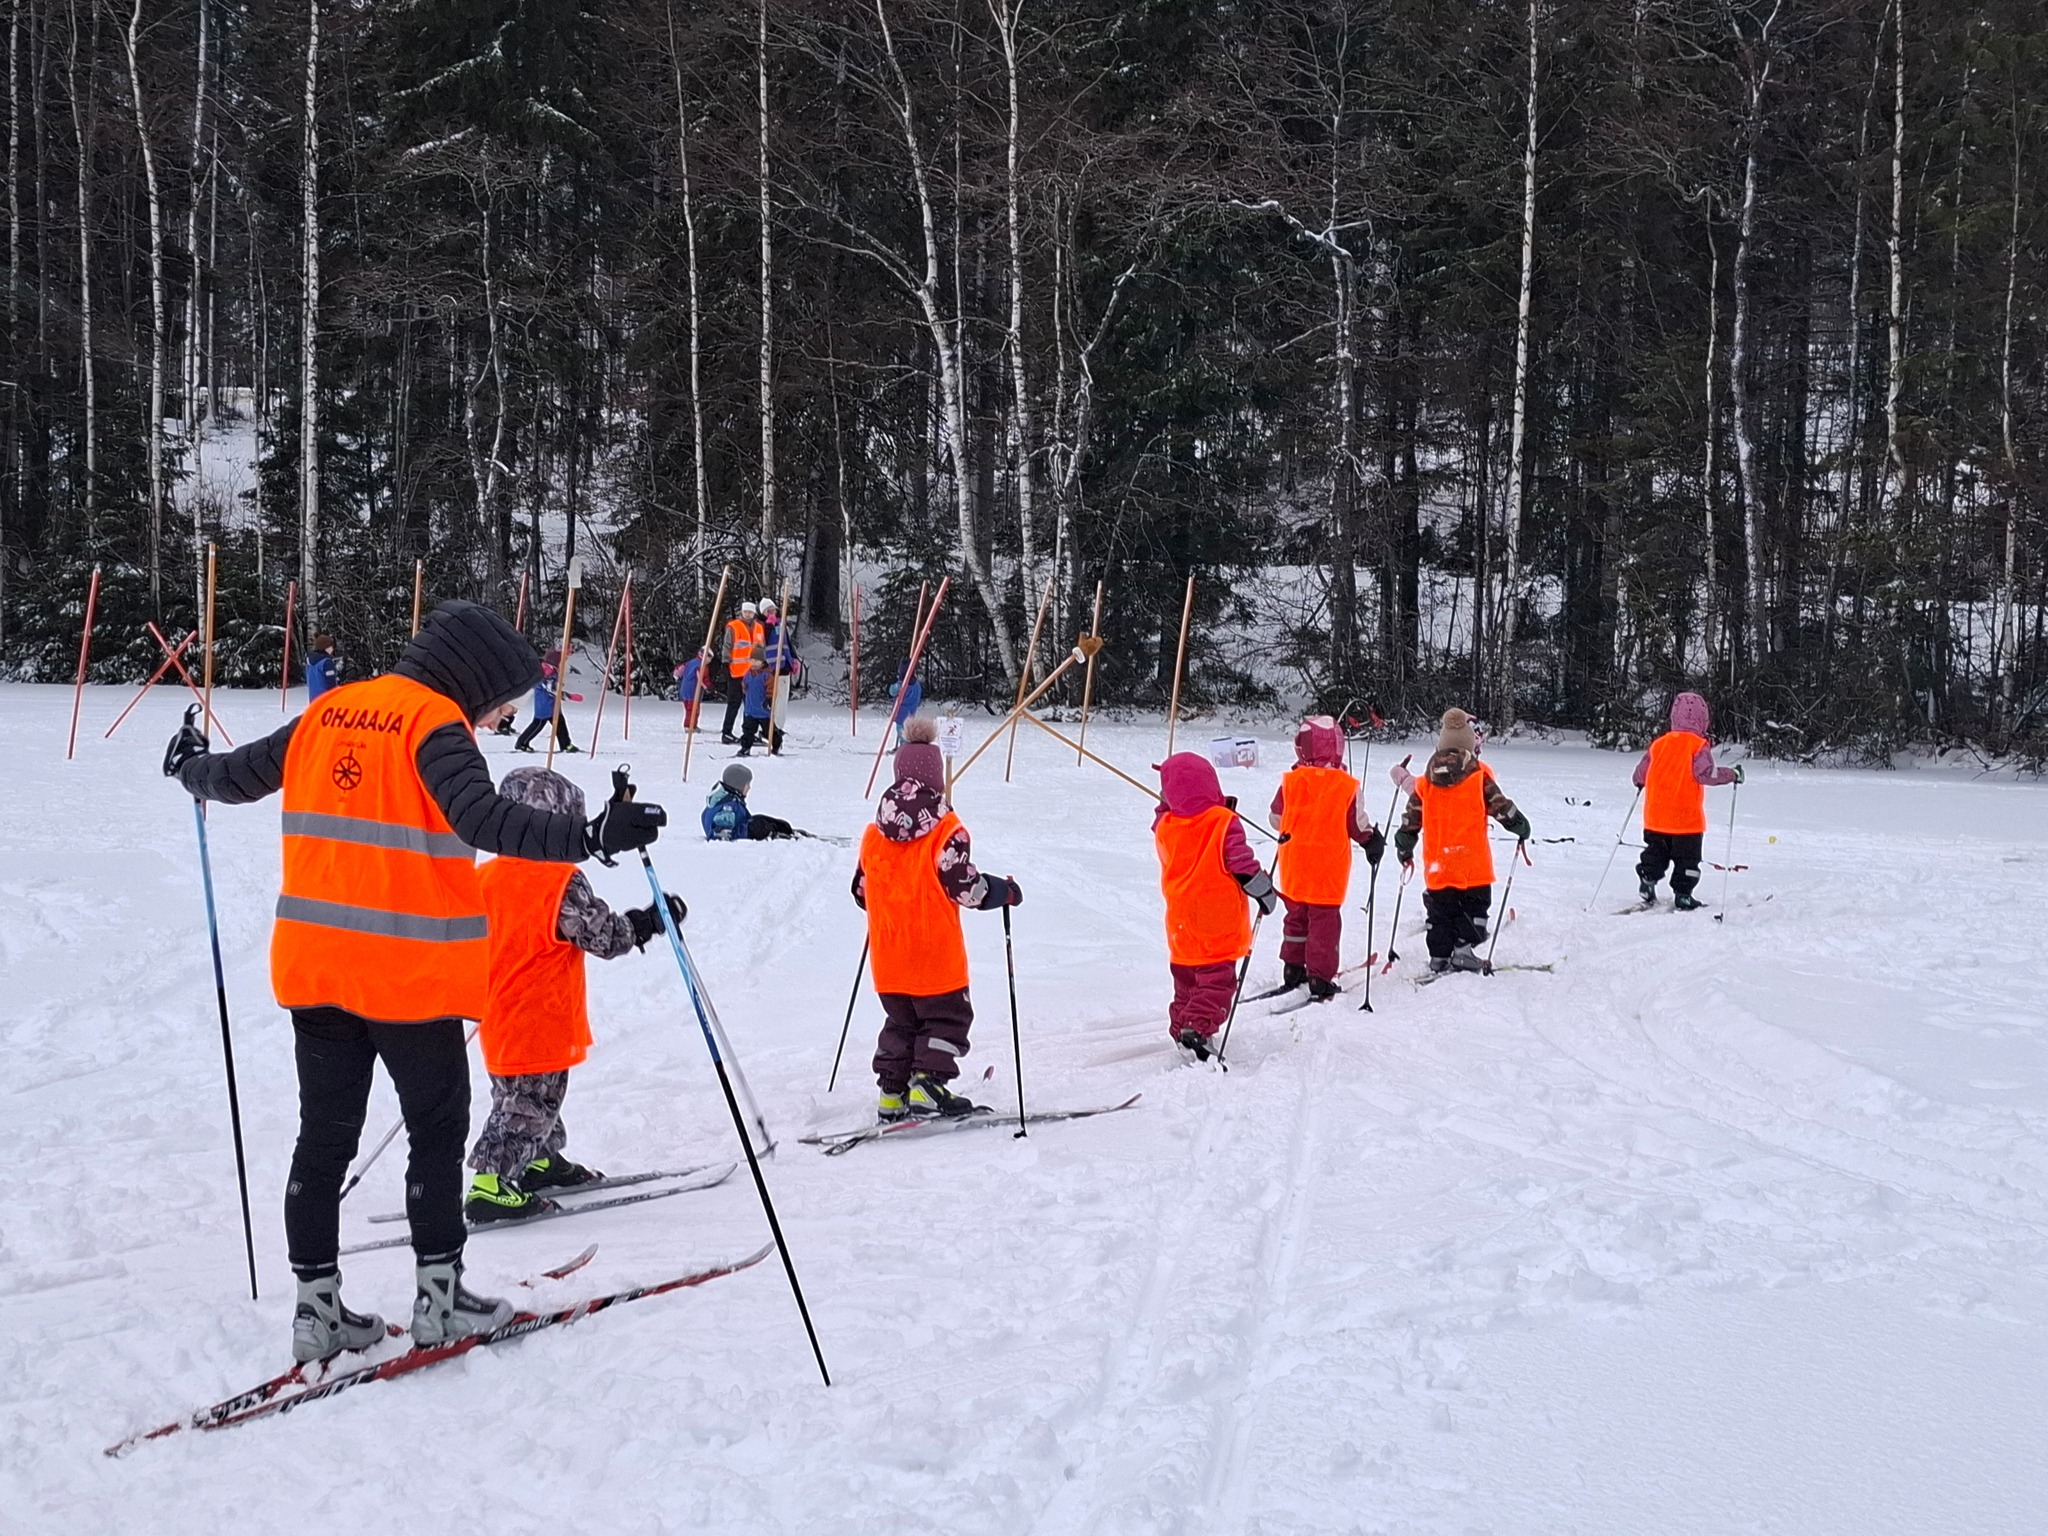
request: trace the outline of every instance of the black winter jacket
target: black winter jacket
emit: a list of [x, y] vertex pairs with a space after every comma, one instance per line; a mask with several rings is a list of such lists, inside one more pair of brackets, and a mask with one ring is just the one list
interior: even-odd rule
[[[423, 782], [459, 838], [479, 851], [547, 862], [581, 862], [590, 854], [582, 820], [517, 803], [499, 795], [484, 758], [468, 729], [452, 723], [431, 733], [420, 743], [415, 760]], [[393, 670], [453, 700], [470, 721], [524, 693], [541, 679], [540, 661], [529, 642], [500, 616], [471, 602], [449, 601], [434, 609]], [[195, 797], [230, 804], [250, 803], [281, 790], [289, 745], [298, 721], [294, 719], [267, 737], [228, 752], [193, 758], [179, 772], [180, 783]]]

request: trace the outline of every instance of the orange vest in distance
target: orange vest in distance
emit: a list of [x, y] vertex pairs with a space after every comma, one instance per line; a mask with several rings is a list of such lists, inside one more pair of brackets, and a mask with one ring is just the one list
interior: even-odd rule
[[758, 622], [750, 624], [742, 618], [736, 617], [728, 621], [726, 626], [730, 642], [729, 672], [731, 676], [737, 678], [745, 676], [752, 668], [755, 650], [763, 644], [765, 628]]
[[870, 968], [877, 992], [929, 997], [966, 989], [970, 980], [959, 905], [945, 892], [937, 874], [938, 859], [952, 833], [962, 825], [958, 816], [949, 810], [932, 831], [907, 843], [893, 842], [871, 823], [864, 834], [860, 856], [870, 940]]
[[587, 1010], [584, 950], [559, 936], [561, 901], [575, 869], [572, 865], [497, 856], [481, 865], [477, 875], [490, 928], [488, 989], [479, 1035], [487, 1070], [494, 1078], [564, 1072], [585, 1060], [592, 1039]]
[[1457, 784], [1449, 787], [1435, 786], [1425, 776], [1414, 781], [1423, 809], [1423, 869], [1426, 890], [1469, 889], [1493, 884], [1494, 868], [1489, 844], [1486, 786], [1492, 777], [1484, 763]]
[[275, 999], [285, 1009], [332, 1006], [381, 1022], [417, 1022], [447, 1017], [480, 1018], [485, 996], [487, 929], [473, 851], [457, 837], [420, 777], [415, 756], [425, 738], [448, 723], [470, 727], [455, 702], [419, 683], [389, 674], [330, 690], [301, 715], [287, 751], [283, 789], [283, 879], [272, 940], [271, 965]]
[[1704, 787], [1694, 778], [1693, 763], [1698, 752], [1709, 744], [1696, 733], [1672, 730], [1654, 739], [1649, 750], [1650, 764], [1645, 783], [1643, 828], [1674, 836], [1707, 831]]
[[1279, 829], [1283, 837], [1277, 860], [1277, 886], [1283, 896], [1298, 903], [1321, 906], [1341, 906], [1348, 893], [1352, 863], [1352, 845], [1349, 835], [1350, 811], [1360, 790], [1359, 781], [1341, 769], [1303, 765], [1292, 768], [1282, 779], [1283, 812]]
[[1221, 804], [1189, 817], [1164, 815], [1155, 826], [1155, 843], [1161, 864], [1161, 885], [1165, 900], [1169, 956], [1174, 965], [1197, 966], [1239, 962], [1250, 950], [1253, 937], [1248, 898], [1223, 861], [1224, 842], [1236, 812]]

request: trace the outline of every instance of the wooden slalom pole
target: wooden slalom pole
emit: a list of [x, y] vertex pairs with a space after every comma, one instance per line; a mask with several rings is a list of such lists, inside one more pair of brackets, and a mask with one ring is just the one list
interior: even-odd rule
[[849, 660], [850, 736], [858, 736], [860, 586], [854, 582], [851, 591], [851, 632]]
[[1099, 649], [1100, 642], [1084, 636], [1061, 662], [1012, 712], [1001, 720], [990, 734], [960, 765], [953, 777], [955, 783], [988, 748], [1010, 728], [1016, 716], [1026, 712], [1072, 667], [1085, 661], [1091, 648]]
[[68, 762], [74, 755], [82, 698], [82, 692], [88, 668], [91, 639], [95, 620], [97, 599], [101, 578], [101, 567], [96, 563], [91, 574], [82, 628], [80, 647], [74, 686], [74, 703], [71, 718], [66, 757]]
[[569, 652], [576, 599], [582, 580], [581, 558], [577, 557], [569, 562], [565, 603], [565, 614], [553, 690], [554, 703], [553, 714], [547, 729], [548, 747], [546, 767], [551, 770], [558, 736], [564, 725], [561, 712], [565, 681], [570, 661]]
[[1023, 664], [1021, 668], [1006, 757], [1005, 783], [1011, 782], [1017, 735], [1018, 721], [1014, 718], [1014, 714], [1020, 712], [1024, 696], [1029, 689], [1035, 669], [1038, 644], [1053, 595], [1055, 582], [1049, 579], [1035, 617]]
[[[1095, 655], [1091, 652], [1084, 675], [1084, 683], [1076, 761], [1078, 767], [1085, 757], [1085, 744], [1092, 705], [1092, 691], [1096, 668]], [[1090, 634], [1099, 644], [1104, 596], [1104, 582], [1099, 578], [1095, 592]]]
[[777, 636], [774, 669], [765, 680], [764, 695], [769, 711], [767, 745], [770, 756], [779, 755], [782, 717], [786, 705], [782, 693], [789, 650], [788, 628], [790, 622], [788, 612], [790, 585], [786, 576], [780, 590], [777, 607]]
[[[929, 610], [924, 616], [922, 625], [917, 631], [907, 667], [903, 675], [902, 686], [906, 691], [915, 675], [950, 583], [950, 575], [944, 577], [932, 598]], [[870, 796], [883, 756], [887, 749], [889, 733], [885, 730], [882, 734], [863, 795], [864, 800]]]
[[603, 712], [630, 598], [631, 576], [629, 571], [622, 588], [621, 597], [615, 612], [614, 626], [609, 639], [604, 670], [600, 681], [597, 705], [594, 715], [592, 740], [589, 750], [593, 755], [597, 754]]
[[415, 565], [415, 579], [412, 608], [412, 624], [411, 633], [416, 636], [420, 632], [422, 617], [424, 575], [424, 558], [417, 558]]
[[530, 576], [530, 568], [522, 569], [516, 602], [514, 627], [523, 633], [527, 606], [528, 591]]
[[625, 611], [625, 625], [622, 690], [622, 739], [630, 742], [630, 719], [632, 691], [633, 645], [634, 636], [631, 579], [629, 573], [624, 597]]
[[211, 703], [213, 687], [217, 564], [217, 544], [210, 542], [207, 547], [204, 628], [202, 662], [204, 715], [209, 723], [215, 719]]
[[1191, 573], [1187, 580], [1170, 698], [1167, 755], [1171, 756], [1174, 752], [1181, 692], [1195, 587], [1195, 576]]
[[116, 718], [103, 735], [103, 739], [110, 739], [133, 710], [173, 666], [185, 650], [198, 638], [199, 632], [195, 629], [185, 635], [174, 649], [166, 648], [166, 657], [144, 683], [137, 694]]
[[682, 767], [682, 780], [687, 784], [695, 736], [698, 728], [696, 723], [705, 690], [706, 674], [715, 663], [714, 642], [732, 567], [728, 563], [723, 569], [708, 617], [704, 645], [700, 648], [698, 673], [691, 703], [696, 708], [686, 711], [686, 744]]
[[280, 713], [288, 713], [290, 682], [290, 670], [296, 588], [295, 579], [288, 582], [283, 629], [283, 658], [281, 666], [280, 691]]

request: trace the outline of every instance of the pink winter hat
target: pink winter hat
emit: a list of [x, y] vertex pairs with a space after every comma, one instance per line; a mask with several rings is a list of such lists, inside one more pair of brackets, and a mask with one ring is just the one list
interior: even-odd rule
[[1669, 715], [1670, 725], [1673, 730], [1705, 736], [1709, 734], [1711, 723], [1710, 709], [1705, 699], [1697, 693], [1683, 692], [1676, 696], [1672, 703]]
[[896, 781], [915, 780], [942, 792], [946, 787], [945, 759], [936, 744], [936, 723], [925, 717], [914, 717], [904, 724], [903, 745], [898, 748], [891, 762]]
[[1226, 802], [1216, 769], [1207, 757], [1191, 752], [1177, 752], [1156, 767], [1162, 781], [1162, 801], [1166, 812], [1179, 816], [1192, 816]]
[[1343, 762], [1343, 735], [1334, 719], [1326, 714], [1306, 718], [1295, 734], [1294, 747], [1298, 766], [1341, 767]]

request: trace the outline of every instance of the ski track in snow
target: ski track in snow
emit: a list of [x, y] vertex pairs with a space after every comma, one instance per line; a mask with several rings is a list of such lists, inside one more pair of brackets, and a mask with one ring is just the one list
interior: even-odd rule
[[[838, 1386], [818, 1385], [777, 1264], [258, 1424], [101, 1457], [102, 1446], [277, 1370], [291, 1303], [277, 1208], [295, 1121], [288, 1023], [268, 1000], [266, 944], [279, 863], [275, 804], [210, 813], [264, 1297], [248, 1301], [190, 808], [156, 767], [181, 703], [160, 690], [106, 743], [125, 690], [89, 689], [77, 763], [62, 762], [69, 690], [0, 686], [12, 741], [0, 876], [8, 1079], [0, 1104], [0, 1530], [216, 1532], [225, 1526], [338, 1532], [456, 1522], [488, 1530], [1151, 1533], [1766, 1533], [1771, 1536], [2036, 1532], [2048, 1481], [2039, 1430], [2048, 1359], [2048, 1020], [2039, 973], [2048, 850], [2048, 789], [1933, 770], [1873, 774], [1755, 765], [1742, 791], [1734, 876], [1705, 872], [1709, 913], [1612, 915], [1633, 889], [1628, 850], [1587, 907], [1628, 797], [1628, 757], [1567, 746], [1497, 744], [1487, 756], [1544, 837], [1517, 880], [1497, 959], [1558, 968], [1408, 987], [1424, 958], [1419, 888], [1402, 907], [1399, 963], [1373, 996], [1237, 1021], [1230, 1072], [1186, 1065], [1165, 1036], [1166, 971], [1146, 802], [1043, 737], [1020, 736], [1014, 784], [985, 758], [957, 794], [982, 867], [1023, 881], [1016, 931], [1027, 1103], [1043, 1110], [1143, 1099], [1114, 1117], [819, 1155], [795, 1139], [863, 1116], [877, 1004], [863, 985], [837, 1093], [823, 1092], [862, 930], [846, 890], [854, 854], [823, 843], [707, 847], [695, 817], [727, 753], [702, 739], [684, 787], [676, 707], [636, 701], [633, 742], [556, 762], [598, 800], [619, 760], [672, 815], [655, 867], [690, 904], [689, 942], [781, 1149], [766, 1168]], [[733, 1137], [674, 966], [661, 948], [590, 968], [596, 1045], [567, 1102], [572, 1153], [614, 1172], [731, 1158]], [[548, 1306], [749, 1252], [764, 1226], [744, 1176], [719, 1188], [478, 1244], [471, 1278], [495, 1290], [599, 1243], [596, 1261], [526, 1303]], [[876, 718], [849, 743], [843, 711], [798, 707], [786, 758], [756, 761], [755, 804], [821, 833], [857, 835]], [[966, 916], [980, 1014], [964, 1087], [997, 1107], [1015, 1106], [999, 920]], [[410, 1302], [404, 1250], [349, 1260], [350, 1300], [393, 1315]], [[344, 1208], [344, 1242], [398, 1197], [402, 1137]], [[1160, 726], [1098, 721], [1089, 744], [1135, 772], [1159, 756]], [[278, 720], [275, 695], [226, 693], [220, 710], [240, 740]], [[1285, 761], [1225, 773], [1226, 789], [1260, 812]], [[617, 906], [647, 900], [632, 864], [589, 874]], [[1345, 955], [1365, 951], [1363, 861], [1346, 914]], [[1386, 765], [1417, 744], [1375, 749], [1366, 801], [1384, 809]], [[1250, 991], [1276, 973], [1277, 932], [1262, 932]], [[1707, 857], [1726, 862], [1725, 797], [1715, 793]], [[396, 1114], [380, 1078], [364, 1145]]]

